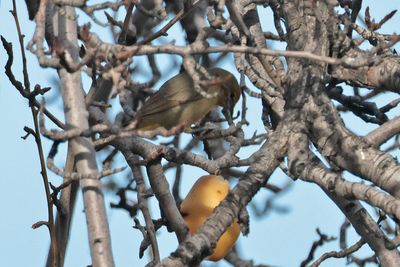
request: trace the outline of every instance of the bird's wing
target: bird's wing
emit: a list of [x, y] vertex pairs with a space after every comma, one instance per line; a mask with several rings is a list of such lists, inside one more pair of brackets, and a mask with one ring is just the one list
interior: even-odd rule
[[200, 100], [203, 97], [193, 89], [193, 81], [187, 78], [183, 80], [182, 74], [187, 76], [186, 72], [179, 75], [172, 78], [162, 85], [160, 89], [145, 102], [142, 108], [138, 111], [137, 116], [139, 118], [163, 112], [177, 106]]

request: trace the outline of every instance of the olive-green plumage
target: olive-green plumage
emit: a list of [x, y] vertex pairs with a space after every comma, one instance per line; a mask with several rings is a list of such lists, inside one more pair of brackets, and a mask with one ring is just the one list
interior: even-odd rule
[[216, 106], [221, 106], [230, 110], [232, 115], [233, 108], [240, 97], [241, 91], [238, 83], [233, 75], [228, 71], [218, 68], [208, 70], [210, 74], [216, 76], [220, 79], [221, 83], [215, 83], [202, 89], [210, 95], [215, 97], [207, 98], [195, 91], [193, 81], [189, 75], [185, 72], [178, 74], [163, 84], [159, 90], [147, 100], [135, 116], [134, 121], [130, 123], [130, 128], [144, 131], [151, 130], [161, 127], [169, 129], [182, 124], [186, 128], [202, 118]]

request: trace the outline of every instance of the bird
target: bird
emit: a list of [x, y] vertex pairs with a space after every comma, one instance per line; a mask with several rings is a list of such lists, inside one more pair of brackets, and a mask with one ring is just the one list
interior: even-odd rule
[[[190, 234], [194, 235], [212, 213], [215, 207], [226, 197], [229, 192], [229, 184], [222, 176], [216, 175], [206, 175], [199, 178], [195, 183], [183, 201], [180, 206], [180, 212], [189, 230]], [[225, 257], [231, 250], [239, 236], [240, 232], [240, 228], [236, 218], [219, 239], [213, 252], [207, 259], [213, 261], [217, 261]]]
[[220, 68], [212, 68], [207, 71], [218, 79], [216, 82], [211, 82], [201, 88], [212, 97], [208, 98], [195, 90], [193, 80], [187, 72], [183, 72], [173, 77], [164, 83], [156, 93], [149, 97], [135, 115], [132, 121], [128, 124], [128, 129], [147, 131], [162, 127], [168, 130], [177, 126], [183, 126], [186, 131], [190, 131], [190, 126], [201, 119], [215, 107], [220, 106], [233, 113], [234, 106], [239, 99], [241, 94], [241, 89], [234, 75], [228, 71]]

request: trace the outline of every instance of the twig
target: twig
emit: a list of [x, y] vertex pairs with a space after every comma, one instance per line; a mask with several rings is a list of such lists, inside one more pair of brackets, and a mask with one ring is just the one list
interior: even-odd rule
[[125, 60], [132, 57], [134, 55], [143, 55], [164, 53], [169, 54], [176, 54], [185, 57], [191, 55], [217, 53], [221, 53], [228, 52], [249, 54], [275, 56], [283, 56], [295, 58], [302, 58], [334, 65], [341, 65], [348, 68], [356, 68], [374, 63], [374, 59], [366, 58], [357, 58], [357, 59], [349, 57], [335, 58], [319, 55], [306, 51], [275, 50], [266, 48], [234, 45], [224, 45], [211, 47], [185, 46], [178, 46], [171, 44], [158, 46], [146, 45], [135, 45], [127, 47], [119, 45], [108, 45], [102, 42], [99, 37], [92, 32], [88, 32], [88, 27], [80, 27], [80, 37], [85, 43], [88, 49], [98, 48], [96, 52], [101, 53], [106, 50], [114, 54], [117, 59], [121, 60]]
[[165, 36], [167, 35], [166, 32], [177, 22], [182, 19], [185, 15], [183, 8], [182, 10], [178, 12], [174, 18], [170, 21], [162, 28], [158, 31], [146, 37], [145, 39], [138, 43], [138, 45], [147, 44], [161, 36]]
[[[53, 202], [51, 196], [43, 150], [39, 129], [38, 118], [38, 111], [36, 107], [31, 104], [35, 96], [33, 95], [29, 97], [32, 116], [34, 124], [34, 130], [27, 127], [26, 128], [29, 133], [34, 136], [38, 152], [41, 169], [41, 173], [45, 190], [47, 203], [48, 220], [45, 224], [49, 231], [51, 242], [51, 248], [53, 260], [52, 265], [54, 267], [59, 266], [59, 254], [55, 232], [53, 212]], [[9, 58], [5, 67], [7, 76], [18, 91], [25, 91], [29, 95], [31, 94], [30, 89], [30, 84], [26, 62], [23, 40], [23, 36], [20, 28], [15, 0], [13, 0], [13, 9], [11, 12], [14, 18], [18, 34], [22, 57], [23, 66], [24, 84], [23, 90], [18, 89], [18, 85], [23, 86], [20, 82], [15, 79], [11, 69], [13, 59], [12, 44], [7, 42], [3, 37], [1, 37], [3, 45], [7, 52]]]
[[[137, 194], [138, 204], [144, 218], [146, 226], [146, 230], [147, 236], [150, 242], [152, 250], [152, 263], [157, 264], [160, 260], [160, 256], [156, 234], [156, 230], [153, 222], [151, 216], [148, 205], [147, 197], [146, 196], [147, 192], [144, 180], [143, 175], [140, 169], [137, 165], [132, 165], [132, 170], [137, 187]], [[129, 158], [136, 160], [138, 160], [138, 156], [132, 154]]]
[[121, 44], [125, 44], [127, 40], [127, 36], [129, 29], [129, 25], [131, 22], [132, 13], [134, 5], [133, 3], [130, 3], [128, 8], [127, 11], [126, 17], [125, 17], [121, 32], [120, 31], [120, 35], [118, 39], [118, 43]]
[[319, 236], [319, 240], [313, 242], [312, 246], [306, 259], [301, 262], [300, 266], [303, 267], [307, 266], [308, 263], [314, 258], [314, 254], [317, 248], [321, 246], [326, 242], [332, 241], [336, 239], [335, 237], [329, 237], [326, 235], [320, 232], [320, 231], [317, 227], [316, 231]]
[[[8, 57], [8, 59], [5, 66], [5, 72], [7, 76], [12, 84], [19, 92], [22, 96], [30, 101], [30, 105], [32, 105], [39, 109], [40, 107], [40, 103], [34, 98], [32, 98], [31, 92], [27, 91], [24, 87], [22, 83], [17, 80], [16, 79], [12, 71], [11, 67], [13, 62], [13, 57], [14, 59], [12, 48], [12, 44], [7, 42], [7, 41], [2, 35], [1, 37], [1, 41], [2, 39], [3, 46], [7, 53]], [[43, 108], [43, 113], [59, 127], [62, 129], [65, 129], [65, 125], [59, 120], [51, 113], [45, 108]]]
[[[100, 172], [84, 174], [85, 173], [73, 172], [67, 172], [63, 171], [54, 165], [54, 158], [58, 151], [58, 146], [60, 142], [56, 140], [53, 144], [51, 149], [47, 158], [47, 167], [56, 174], [64, 178], [64, 184], [68, 185], [69, 184], [73, 181], [77, 181], [83, 179], [98, 179], [121, 172], [126, 169], [126, 166], [118, 168], [106, 168]], [[65, 187], [65, 185], [61, 185], [61, 187]]]
[[348, 256], [360, 249], [365, 243], [366, 242], [362, 239], [361, 238], [358, 242], [351, 246], [347, 248], [340, 251], [333, 251], [324, 253], [324, 254], [313, 263], [309, 266], [311, 267], [315, 267], [319, 266], [322, 262], [329, 258], [343, 258]]

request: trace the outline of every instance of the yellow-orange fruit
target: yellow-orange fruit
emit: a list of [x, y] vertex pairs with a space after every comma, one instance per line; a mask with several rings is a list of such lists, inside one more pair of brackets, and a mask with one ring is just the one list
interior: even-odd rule
[[[214, 209], [226, 196], [229, 192], [229, 184], [222, 176], [212, 175], [207, 175], [199, 178], [193, 186], [188, 194], [181, 204], [180, 211], [191, 234], [195, 234], [205, 221], [212, 213]], [[230, 251], [234, 245], [240, 233], [240, 228], [236, 219], [219, 239], [212, 255], [207, 258], [213, 261], [217, 261], [225, 257]]]

